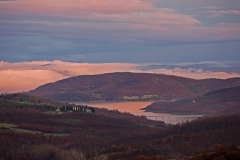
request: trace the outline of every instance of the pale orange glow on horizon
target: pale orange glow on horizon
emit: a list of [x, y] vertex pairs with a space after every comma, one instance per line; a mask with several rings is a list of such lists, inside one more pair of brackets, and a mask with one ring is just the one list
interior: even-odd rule
[[47, 70], [1, 70], [0, 73], [1, 76], [0, 81], [0, 93], [5, 93], [18, 92], [27, 91], [35, 88], [46, 83], [53, 82], [65, 78], [64, 76], [53, 71]]
[[53, 82], [66, 78], [74, 76], [83, 75], [87, 75], [100, 74], [112, 72], [122, 72], [130, 70], [137, 65], [133, 64], [121, 63], [106, 63], [100, 64], [80, 63], [76, 63], [57, 61], [55, 61], [40, 61], [26, 62], [14, 63], [0, 62], [0, 72], [1, 76], [0, 83], [0, 93], [20, 92], [34, 89], [37, 87], [46, 83]]

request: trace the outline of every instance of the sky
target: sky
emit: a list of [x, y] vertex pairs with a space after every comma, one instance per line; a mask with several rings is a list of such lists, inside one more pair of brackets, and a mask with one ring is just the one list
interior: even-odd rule
[[1, 76], [0, 83], [0, 93], [26, 91], [34, 88], [45, 83], [51, 82], [72, 76], [87, 74], [98, 74], [112, 72], [133, 72], [162, 73], [199, 79], [208, 78], [222, 78], [239, 77], [240, 71], [240, 5], [239, 0], [137, 0], [16, 0], [0, 0], [0, 72]]

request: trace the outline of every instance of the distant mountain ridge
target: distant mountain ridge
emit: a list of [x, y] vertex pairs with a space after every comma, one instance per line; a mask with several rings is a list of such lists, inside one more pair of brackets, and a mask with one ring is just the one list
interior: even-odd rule
[[183, 65], [185, 66], [177, 65], [149, 65], [136, 67], [139, 69], [143, 71], [154, 70], [161, 69], [165, 68], [166, 69], [172, 70], [176, 68], [186, 70], [190, 69], [197, 70], [207, 71], [216, 72], [220, 72], [233, 73], [240, 73], [240, 69], [239, 65], [229, 64], [226, 66], [225, 67], [226, 63], [224, 66], [213, 64], [193, 64], [189, 65]]
[[234, 78], [223, 80], [219, 79], [215, 79], [195, 80], [193, 79], [161, 74], [133, 73], [126, 72], [122, 73], [110, 73], [98, 75], [90, 75], [78, 76], [65, 79], [52, 83], [45, 84], [28, 93], [43, 98], [55, 100], [66, 101], [123, 101], [156, 100], [164, 100], [181, 99], [200, 96], [212, 90], [221, 89], [229, 87], [240, 86], [240, 78]]

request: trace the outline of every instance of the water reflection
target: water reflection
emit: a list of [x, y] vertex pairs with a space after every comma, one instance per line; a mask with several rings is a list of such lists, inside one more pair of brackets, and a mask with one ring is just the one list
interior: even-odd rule
[[[145, 111], [140, 109], [143, 108], [151, 104], [153, 102], [77, 102], [79, 103], [74, 102], [77, 104], [82, 104], [87, 105], [98, 108], [106, 108], [110, 110], [116, 109], [121, 112], [127, 112], [132, 113], [132, 114], [141, 116], [142, 115], [146, 116], [149, 119], [155, 120], [159, 120], [163, 121], [168, 124], [175, 124], [193, 120], [197, 118], [198, 116], [193, 115], [189, 115], [189, 117], [185, 117], [178, 115], [169, 114], [165, 113], [159, 113], [147, 112], [143, 112]], [[152, 117], [153, 116], [155, 117]], [[159, 117], [156, 117], [157, 116]]]

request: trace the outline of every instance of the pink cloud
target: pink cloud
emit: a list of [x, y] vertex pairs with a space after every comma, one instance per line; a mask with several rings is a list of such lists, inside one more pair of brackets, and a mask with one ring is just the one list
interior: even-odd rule
[[232, 14], [233, 15], [240, 15], [240, 11], [238, 10], [219, 10], [212, 8], [210, 8], [208, 9], [211, 14], [212, 14], [211, 17], [217, 17], [223, 15], [228, 15]]
[[[53, 1], [42, 0], [38, 1], [34, 0], [19, 0], [11, 3], [1, 3], [0, 10], [21, 14], [22, 12], [34, 15], [34, 14], [47, 17], [49, 16], [74, 18], [77, 20], [71, 21], [52, 22], [50, 21], [22, 20], [4, 20], [4, 23], [13, 24], [22, 24], [31, 25], [29, 30], [35, 30], [45, 32], [52, 30], [52, 32], [59, 36], [60, 33], [68, 31], [66, 36], [74, 37], [75, 36], [73, 31], [86, 30], [90, 32], [92, 30], [96, 32], [109, 30], [118, 36], [124, 36], [132, 38], [164, 39], [172, 40], [201, 41], [213, 41], [234, 39], [238, 39], [240, 35], [239, 23], [234, 25], [230, 24], [211, 26], [205, 26], [197, 19], [189, 15], [180, 13], [173, 9], [167, 8], [158, 8], [154, 6], [152, 0], [104, 0], [100, 1], [92, 0], [68, 0], [70, 1], [62, 0], [51, 0]], [[224, 14], [239, 14], [240, 11], [236, 10], [222, 11], [217, 11], [214, 6], [208, 6], [206, 9], [213, 12]], [[121, 35], [117, 35], [119, 30], [127, 32], [121, 32]], [[44, 27], [39, 28], [39, 24]], [[82, 20], [88, 20], [86, 21], [80, 21]]]
[[12, 9], [16, 11], [29, 12], [34, 13], [32, 14], [39, 13], [44, 13], [42, 14], [51, 13], [56, 13], [67, 14], [65, 13], [73, 14], [94, 13], [112, 14], [127, 13], [138, 11], [147, 10], [153, 8], [152, 1], [150, 0], [113, 0], [115, 1], [109, 0], [100, 0], [102, 1], [96, 0], [49, 0], [51, 1], [45, 0], [19, 0], [10, 4], [11, 3], [2, 3], [0, 8], [5, 10]]
[[94, 0], [50, 0], [52, 1], [42, 0], [37, 1], [35, 0], [20, 0], [10, 3], [5, 3], [1, 4], [0, 9], [3, 12], [8, 12], [14, 14], [18, 14], [25, 13], [33, 15], [49, 17], [53, 16], [56, 17], [67, 17], [80, 19], [108, 21], [122, 23], [135, 23], [139, 24], [157, 25], [180, 26], [197, 25], [201, 22], [188, 15], [179, 13], [177, 13], [174, 9], [166, 8], [158, 8], [153, 5], [154, 0], [100, 0], [102, 1]]
[[188, 15], [184, 14], [177, 13], [175, 10], [167, 8], [159, 8], [152, 11], [147, 12], [143, 12], [133, 13], [129, 16], [124, 15], [119, 18], [120, 21], [125, 22], [140, 24], [154, 25], [161, 26], [174, 26], [178, 27], [185, 26], [193, 26], [201, 24], [201, 22], [195, 19]]
[[52, 1], [42, 0], [37, 1], [35, 0], [20, 0], [10, 3], [2, 3], [0, 7], [0, 11], [4, 12], [21, 15], [23, 13], [40, 16], [51, 17], [51, 16], [58, 17], [68, 17], [80, 19], [96, 20], [117, 22], [126, 23], [133, 23], [153, 25], [171, 25], [176, 26], [197, 25], [201, 22], [188, 15], [179, 13], [177, 13], [174, 9], [166, 8], [158, 8], [153, 5], [154, 0], [100, 0], [102, 1], [94, 0], [50, 0]]
[[[210, 26], [206, 26], [197, 19], [190, 15], [177, 12], [176, 10], [168, 8], [161, 8], [154, 6], [154, 0], [103, 0], [99, 1], [95, 0], [41, 0], [19, 0], [9, 3], [1, 3], [0, 8], [0, 13], [7, 13], [14, 16], [23, 14], [28, 17], [31, 16], [43, 17], [41, 21], [32, 19], [30, 20], [22, 19], [2, 20], [3, 24], [14, 25], [26, 25], [26, 29], [40, 33], [50, 32], [56, 36], [65, 36], [74, 37], [78, 31], [84, 31], [92, 33], [92, 31], [96, 32], [99, 34], [104, 33], [100, 31], [112, 31], [112, 35], [122, 36], [139, 39], [140, 38], [158, 40], [163, 40], [198, 41], [215, 41], [239, 39], [240, 35], [239, 24], [230, 24]], [[209, 12], [215, 15], [231, 14], [240, 15], [240, 10], [219, 10], [219, 8], [215, 6], [207, 6], [201, 8], [205, 11]], [[198, 1], [184, 0], [184, 3], [204, 3], [207, 1]], [[48, 17], [54, 17], [57, 21], [49, 21]], [[60, 22], [57, 18], [63, 18]], [[25, 34], [30, 34], [26, 32]]]

